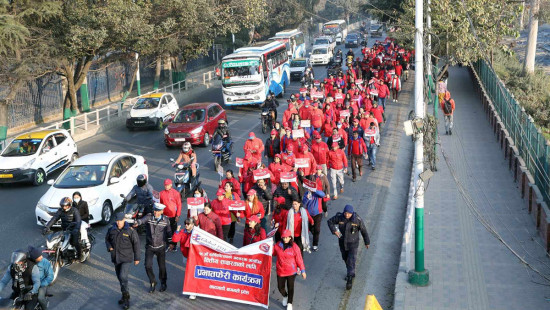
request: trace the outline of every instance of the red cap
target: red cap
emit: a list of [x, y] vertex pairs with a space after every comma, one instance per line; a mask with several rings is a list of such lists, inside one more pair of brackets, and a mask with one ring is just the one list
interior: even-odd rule
[[216, 194], [218, 196], [225, 195], [225, 191], [224, 190], [220, 188], [220, 190], [219, 188]]
[[277, 135], [278, 133], [279, 132], [275, 129], [272, 129], [271, 131], [271, 135]]
[[277, 203], [281, 205], [281, 204], [285, 204], [285, 198], [283, 197], [275, 197], [274, 199]]
[[292, 130], [290, 129], [292, 128], [288, 127], [283, 128], [286, 130], [284, 131], [288, 131], [287, 132]]
[[248, 218], [249, 223], [250, 221], [254, 221], [256, 223], [260, 223], [260, 222], [259, 218], [255, 215], [253, 215]]
[[276, 153], [274, 157], [277, 158], [281, 159], [282, 158], [281, 154], [278, 153], [277, 155]]
[[256, 193], [257, 192], [253, 189], [250, 189], [247, 194], [248, 195], [255, 195]]
[[281, 238], [290, 237], [291, 237], [291, 233], [290, 230], [286, 229], [282, 232], [281, 237]]
[[313, 132], [313, 137], [316, 138], [320, 138], [321, 136], [319, 132], [315, 130]]
[[248, 136], [250, 138], [255, 138], [255, 136], [254, 132], [250, 132]]
[[164, 185], [169, 185], [170, 184], [171, 185], [172, 184], [172, 180], [167, 178], [167, 179], [164, 180]]

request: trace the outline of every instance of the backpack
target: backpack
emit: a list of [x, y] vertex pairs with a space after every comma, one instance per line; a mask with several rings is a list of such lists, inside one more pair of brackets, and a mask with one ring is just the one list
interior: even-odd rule
[[445, 114], [451, 114], [452, 112], [452, 105], [450, 101], [451, 100], [444, 100], [443, 110]]

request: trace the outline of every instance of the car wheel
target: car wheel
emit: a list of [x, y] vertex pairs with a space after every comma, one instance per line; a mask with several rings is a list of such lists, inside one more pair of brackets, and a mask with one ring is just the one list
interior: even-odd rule
[[208, 146], [210, 142], [210, 138], [208, 132], [206, 132], [203, 139], [203, 146]]
[[101, 219], [100, 224], [105, 225], [109, 223], [111, 219], [113, 211], [113, 209], [111, 204], [109, 201], [105, 201], [102, 208], [101, 215]]
[[74, 163], [79, 157], [80, 156], [76, 153], [73, 153], [72, 157], [71, 155], [70, 163]]
[[45, 181], [46, 175], [43, 169], [38, 169], [35, 173], [33, 181], [33, 183], [35, 186], [39, 186], [43, 184]]

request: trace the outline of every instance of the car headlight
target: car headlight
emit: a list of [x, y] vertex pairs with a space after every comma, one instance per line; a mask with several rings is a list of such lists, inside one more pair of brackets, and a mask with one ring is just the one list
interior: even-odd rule
[[165, 135], [169, 135], [170, 132], [169, 132], [168, 128], [165, 128], [164, 133]]
[[203, 127], [204, 126], [200, 126], [190, 131], [191, 134], [198, 134], [202, 131]]
[[263, 91], [263, 88], [260, 88], [250, 91], [251, 94], [255, 94], [259, 93]]
[[223, 93], [228, 96], [232, 96], [235, 94], [233, 92], [229, 91], [223, 90]]
[[38, 202], [36, 207], [44, 211], [47, 211], [48, 207], [48, 206], [44, 204], [40, 201]]
[[100, 197], [96, 197], [96, 198], [89, 200], [88, 200], [87, 204], [88, 202], [88, 206], [92, 206], [96, 204], [99, 198]]
[[35, 161], [37, 159], [33, 159], [29, 161], [22, 166], [22, 169], [29, 169]]

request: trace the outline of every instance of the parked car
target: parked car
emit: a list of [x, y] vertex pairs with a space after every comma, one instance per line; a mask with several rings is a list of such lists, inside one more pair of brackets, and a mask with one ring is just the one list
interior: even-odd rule
[[294, 58], [290, 63], [290, 76], [291, 80], [301, 80], [301, 79], [306, 68], [310, 66], [309, 58]]
[[136, 179], [139, 174], [148, 175], [148, 168], [144, 157], [127, 153], [119, 153], [110, 152], [97, 153], [86, 155], [78, 159], [65, 169], [61, 175], [55, 180], [47, 180], [51, 187], [39, 200], [35, 209], [37, 224], [44, 226], [59, 209], [59, 203], [63, 197], [71, 197], [76, 190], [82, 194], [82, 199], [87, 201], [90, 215], [90, 224], [97, 223], [107, 224], [111, 220], [113, 211], [120, 207], [123, 200], [121, 194], [126, 196], [136, 184]]
[[194, 145], [201, 144], [205, 146], [209, 145], [212, 136], [217, 126], [218, 121], [221, 119], [227, 120], [226, 112], [218, 103], [212, 102], [206, 102], [202, 103], [194, 103], [186, 106], [179, 110], [174, 118], [168, 122], [164, 132], [164, 142], [167, 147], [182, 145], [184, 141], [188, 141]]
[[314, 47], [311, 53], [310, 57], [310, 61], [312, 65], [315, 65], [320, 64], [324, 65], [328, 64], [330, 60], [332, 57], [332, 52], [329, 45], [319, 45]]
[[316, 38], [315, 37], [313, 44], [312, 43], [312, 48], [315, 48], [316, 46], [323, 45], [328, 45], [330, 48], [332, 53], [336, 47], [336, 43], [333, 37], [331, 36], [320, 36]]
[[43, 184], [47, 176], [53, 172], [76, 160], [78, 156], [77, 146], [67, 130], [41, 130], [20, 135], [11, 141], [3, 151], [0, 156], [0, 183], [31, 182], [35, 185], [39, 185]]
[[174, 116], [178, 110], [179, 106], [173, 94], [169, 93], [155, 93], [140, 97], [131, 109], [126, 122], [126, 127], [131, 130], [135, 128], [154, 128], [158, 130], [162, 129], [166, 121]]
[[358, 47], [361, 42], [361, 38], [360, 38], [359, 34], [355, 33], [351, 33], [347, 35], [345, 39], [345, 47], [348, 48], [354, 47]]
[[382, 37], [383, 33], [382, 25], [378, 24], [371, 24], [370, 29], [370, 34], [372, 38], [377, 37]]

